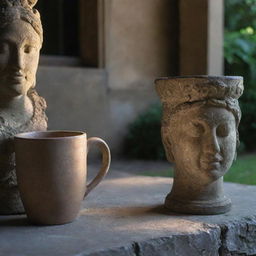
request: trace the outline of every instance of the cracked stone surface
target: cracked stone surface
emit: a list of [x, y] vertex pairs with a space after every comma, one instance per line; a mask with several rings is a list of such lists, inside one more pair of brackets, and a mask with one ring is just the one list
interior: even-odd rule
[[226, 214], [202, 216], [174, 214], [165, 210], [163, 206], [164, 198], [170, 190], [172, 179], [168, 178], [137, 176], [113, 171], [109, 178], [102, 182], [85, 200], [77, 220], [69, 224], [57, 226], [33, 226], [27, 223], [25, 215], [0, 216], [0, 256], [32, 256], [50, 255], [73, 256], [172, 256], [187, 255], [191, 256], [240, 255], [256, 255], [256, 186], [251, 186], [228, 183], [224, 183], [225, 190], [232, 200], [233, 204], [232, 210]]

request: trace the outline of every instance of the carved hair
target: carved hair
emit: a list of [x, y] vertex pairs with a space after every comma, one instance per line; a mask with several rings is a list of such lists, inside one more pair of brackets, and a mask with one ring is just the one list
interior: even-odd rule
[[18, 6], [22, 6], [26, 8], [33, 8], [33, 7], [37, 2], [37, 0], [1, 0], [0, 5], [1, 7], [5, 7], [9, 6], [7, 7]]
[[165, 111], [163, 111], [163, 120], [169, 120], [166, 122], [169, 122], [176, 113], [182, 110], [193, 107], [194, 106], [212, 106], [217, 107], [224, 108], [233, 113], [234, 117], [235, 117], [236, 123], [237, 128], [238, 128], [241, 118], [241, 110], [239, 106], [238, 100], [230, 98], [225, 100], [216, 99], [212, 98], [212, 99], [203, 100], [201, 101], [191, 102], [187, 102], [180, 105], [175, 108], [173, 108], [168, 104], [163, 104], [163, 109], [164, 107]]
[[43, 39], [43, 31], [39, 12], [34, 8], [33, 9], [34, 6], [37, 2], [37, 0], [0, 0], [0, 29], [16, 20], [22, 20], [30, 24], [34, 29], [40, 37], [42, 43]]

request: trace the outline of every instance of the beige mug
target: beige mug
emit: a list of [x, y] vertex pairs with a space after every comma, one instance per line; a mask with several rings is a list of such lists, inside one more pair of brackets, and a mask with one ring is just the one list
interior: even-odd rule
[[[31, 132], [19, 134], [15, 136], [15, 145], [16, 167], [18, 186], [23, 204], [28, 218], [32, 223], [47, 225], [52, 225], [68, 223], [73, 221], [77, 216], [81, 206], [81, 202], [90, 191], [99, 184], [108, 171], [111, 159], [109, 147], [102, 139], [94, 137], [87, 140], [87, 136], [85, 132], [71, 131], [45, 131], [41, 132]], [[86, 186], [87, 166], [87, 152], [92, 144], [96, 144], [100, 149], [102, 153], [102, 166], [99, 172], [93, 180]]]

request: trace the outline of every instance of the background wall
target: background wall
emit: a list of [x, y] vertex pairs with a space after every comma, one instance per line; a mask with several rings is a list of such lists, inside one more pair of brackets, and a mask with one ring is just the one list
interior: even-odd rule
[[123, 138], [127, 132], [127, 126], [143, 111], [152, 103], [158, 100], [154, 87], [154, 79], [160, 76], [177, 75], [178, 59], [178, 20], [177, 1], [169, 0], [108, 0], [104, 2], [103, 11], [104, 20], [101, 16], [99, 27], [104, 25], [104, 49], [105, 67], [101, 69], [79, 67], [49, 66], [46, 61], [39, 67], [37, 79], [37, 88], [39, 92], [46, 100], [48, 104], [49, 129], [71, 129], [87, 131], [89, 136], [99, 136], [104, 138], [109, 144], [114, 155], [120, 155], [122, 151], [122, 144]]
[[125, 89], [129, 88], [146, 89], [151, 85], [155, 77], [177, 74], [178, 46], [178, 9], [176, 1], [164, 0], [142, 0], [138, 1], [134, 0], [109, 0], [105, 2], [105, 31], [106, 37], [105, 41], [106, 51], [106, 67], [109, 77], [109, 87], [113, 89]]
[[47, 112], [49, 129], [65, 129], [86, 131], [89, 136], [99, 136], [106, 140], [111, 148], [113, 155], [120, 155], [122, 152], [122, 140], [127, 131], [127, 125], [135, 119], [140, 112], [146, 109], [149, 104], [158, 100], [154, 91], [153, 83], [148, 90], [108, 90], [106, 85], [107, 79], [107, 73], [105, 70], [95, 69], [76, 68], [66, 67], [47, 67], [41, 66], [38, 71], [38, 78], [37, 89], [40, 95], [46, 99], [48, 107]]
[[[37, 87], [41, 95], [45, 97], [48, 103], [49, 129], [67, 129], [86, 130], [90, 136], [100, 136], [107, 140], [111, 147], [113, 154], [122, 155], [122, 143], [129, 124], [143, 111], [151, 104], [158, 101], [154, 87], [154, 78], [162, 76], [189, 75], [208, 74], [221, 76], [223, 60], [222, 54], [223, 28], [223, 0], [79, 0], [75, 0], [80, 24], [79, 31], [76, 35], [76, 41], [79, 42], [80, 54], [71, 58], [59, 57], [57, 61], [54, 57], [44, 56], [39, 67]], [[63, 22], [56, 27], [53, 23], [49, 31], [63, 31], [59, 38], [73, 40], [73, 36], [66, 36], [65, 14], [64, 12]], [[49, 3], [45, 0], [42, 10], [42, 17], [44, 14], [44, 8], [47, 12]], [[58, 12], [63, 15], [61, 8], [57, 5]], [[57, 3], [65, 2], [72, 3], [63, 0]], [[49, 66], [50, 62], [56, 66]]]

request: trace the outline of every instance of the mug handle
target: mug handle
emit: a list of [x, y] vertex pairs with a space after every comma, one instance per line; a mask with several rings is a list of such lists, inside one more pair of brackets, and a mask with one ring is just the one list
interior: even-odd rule
[[89, 150], [91, 146], [91, 145], [95, 144], [99, 147], [102, 154], [102, 165], [100, 170], [96, 176], [86, 187], [86, 191], [84, 197], [85, 198], [101, 181], [104, 178], [108, 171], [110, 166], [111, 158], [110, 150], [108, 146], [105, 141], [97, 137], [92, 137], [87, 140], [87, 154]]

